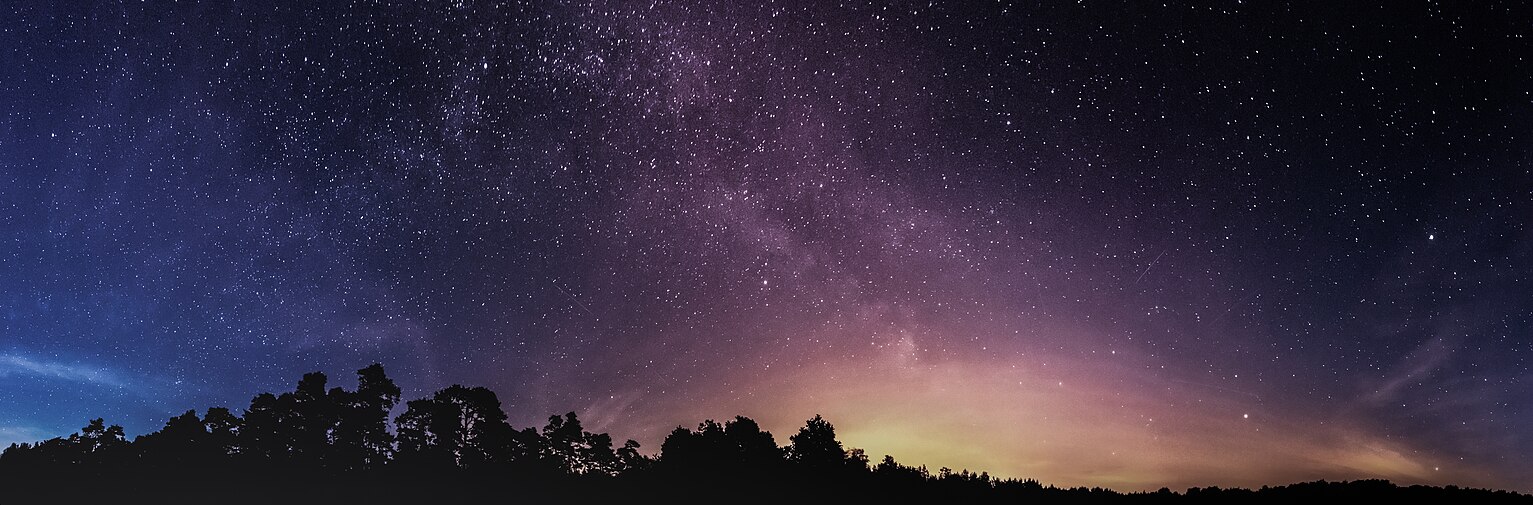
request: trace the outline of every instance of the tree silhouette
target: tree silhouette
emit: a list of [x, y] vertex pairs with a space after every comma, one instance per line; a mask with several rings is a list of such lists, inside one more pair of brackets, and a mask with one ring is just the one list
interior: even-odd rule
[[722, 424], [706, 419], [694, 430], [678, 427], [664, 439], [657, 459], [646, 458], [632, 439], [616, 449], [610, 434], [588, 432], [575, 412], [550, 417], [542, 429], [512, 429], [495, 393], [485, 388], [455, 385], [407, 403], [390, 434], [388, 414], [399, 403], [401, 391], [377, 364], [358, 370], [357, 390], [326, 389], [324, 374], [306, 374], [291, 393], [255, 395], [241, 417], [225, 408], [208, 408], [200, 418], [194, 409], [170, 418], [161, 429], [127, 441], [123, 428], [95, 418], [77, 433], [32, 444], [12, 444], [0, 454], [0, 503], [91, 503], [123, 501], [166, 502], [207, 501], [211, 495], [224, 502], [312, 502], [423, 503], [504, 501], [509, 493], [526, 502], [616, 502], [632, 498], [677, 503], [885, 502], [978, 503], [1054, 502], [1065, 503], [1192, 503], [1338, 501], [1456, 502], [1533, 504], [1533, 497], [1503, 491], [1421, 486], [1400, 487], [1386, 481], [1315, 482], [1248, 490], [1213, 487], [1126, 494], [1100, 488], [1055, 488], [1033, 480], [997, 479], [984, 472], [904, 466], [888, 455], [870, 468], [865, 452], [843, 447], [832, 424], [816, 414], [782, 447], [752, 419], [738, 415]]
[[779, 465], [784, 460], [784, 452], [777, 445], [772, 434], [761, 429], [758, 423], [748, 417], [738, 416], [724, 424], [724, 435], [735, 453], [732, 458], [737, 465], [746, 470], [756, 472], [769, 470]]
[[682, 427], [675, 428], [662, 443], [659, 464], [660, 468], [668, 472], [677, 474], [716, 473], [723, 471], [723, 467], [712, 465], [726, 460], [730, 452], [723, 438], [723, 427], [710, 419], [700, 423], [696, 432]]
[[243, 417], [241, 429], [237, 432], [240, 448], [240, 454], [253, 462], [285, 463], [289, 458], [289, 450], [282, 412], [279, 407], [277, 397], [269, 393], [261, 393], [253, 397]]
[[295, 462], [304, 465], [320, 465], [328, 448], [330, 432], [335, 420], [337, 409], [326, 389], [327, 376], [320, 372], [313, 372], [304, 375], [294, 392], [285, 393], [278, 397], [278, 405], [283, 431]]
[[499, 462], [508, 463], [515, 443], [513, 430], [506, 422], [506, 416], [495, 393], [485, 388], [453, 385], [436, 393], [432, 398], [408, 402], [406, 411], [397, 420], [400, 457], [435, 466], [447, 464], [458, 467], [473, 468]]
[[790, 436], [791, 444], [788, 451], [790, 459], [804, 468], [814, 471], [828, 471], [846, 466], [847, 453], [836, 438], [833, 425], [817, 415], [811, 419], [794, 435]]
[[654, 460], [644, 455], [638, 451], [640, 443], [630, 439], [625, 441], [624, 445], [615, 451], [618, 460], [619, 472], [641, 472], [651, 469]]
[[[585, 454], [589, 449], [582, 426], [574, 412], [570, 412], [562, 416], [551, 416], [541, 435], [545, 440], [543, 456], [557, 468], [568, 473], [584, 473], [588, 464]], [[610, 451], [610, 438], [608, 443]]]
[[213, 453], [226, 458], [239, 455], [241, 449], [239, 437], [243, 420], [231, 413], [228, 408], [218, 407], [208, 408], [202, 420], [204, 427], [207, 432], [207, 441]]
[[88, 425], [82, 428], [79, 440], [81, 450], [84, 454], [81, 461], [91, 463], [101, 463], [127, 447], [128, 443], [125, 436], [123, 427], [116, 425], [106, 426], [103, 417], [89, 421]]
[[779, 476], [784, 464], [784, 451], [776, 445], [771, 433], [762, 430], [754, 420], [740, 415], [722, 425], [710, 419], [700, 423], [696, 431], [678, 427], [663, 441], [657, 467], [672, 478], [686, 479], [701, 478], [716, 482], [725, 487], [743, 480], [766, 480]]
[[194, 410], [189, 410], [170, 419], [161, 430], [138, 437], [133, 444], [139, 453], [143, 463], [151, 467], [173, 469], [190, 468], [205, 465], [216, 460], [215, 448], [209, 442], [209, 437], [203, 422]]
[[337, 410], [336, 424], [331, 434], [331, 467], [347, 470], [360, 470], [380, 467], [387, 462], [393, 452], [394, 439], [388, 428], [388, 414], [400, 400], [401, 390], [385, 373], [381, 364], [374, 364], [357, 371], [359, 385], [354, 393], [337, 388], [330, 392], [330, 401]]
[[542, 433], [544, 457], [557, 469], [568, 474], [586, 474], [617, 475], [635, 465], [644, 465], [637, 452], [639, 444], [632, 440], [626, 441], [622, 449], [614, 450], [612, 438], [608, 434], [587, 432], [583, 428], [575, 412], [568, 412], [563, 417], [551, 416]]
[[432, 428], [432, 420], [436, 410], [436, 400], [429, 398], [409, 401], [405, 412], [396, 418], [397, 458], [400, 462], [417, 466], [436, 467], [457, 464], [455, 456], [446, 444]]

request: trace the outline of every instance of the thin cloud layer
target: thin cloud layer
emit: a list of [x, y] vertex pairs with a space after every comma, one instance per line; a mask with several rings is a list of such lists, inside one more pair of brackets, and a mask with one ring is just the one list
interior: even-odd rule
[[23, 375], [122, 388], [128, 384], [116, 373], [104, 368], [72, 363], [39, 360], [26, 356], [14, 354], [0, 355], [0, 377], [15, 375]]

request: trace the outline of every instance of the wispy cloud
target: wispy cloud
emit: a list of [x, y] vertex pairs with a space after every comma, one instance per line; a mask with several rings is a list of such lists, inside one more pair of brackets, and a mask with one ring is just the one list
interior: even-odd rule
[[0, 450], [8, 446], [13, 443], [32, 443], [37, 442], [49, 437], [48, 433], [43, 430], [35, 428], [22, 426], [0, 426]]
[[1444, 336], [1440, 335], [1419, 346], [1389, 372], [1375, 390], [1366, 396], [1367, 400], [1375, 404], [1382, 404], [1395, 402], [1402, 392], [1409, 388], [1411, 384], [1420, 383], [1426, 380], [1447, 362], [1457, 347]]
[[108, 369], [78, 364], [39, 360], [20, 355], [10, 354], [0, 354], [0, 377], [16, 374], [36, 376], [115, 387], [123, 387], [127, 384], [119, 376]]

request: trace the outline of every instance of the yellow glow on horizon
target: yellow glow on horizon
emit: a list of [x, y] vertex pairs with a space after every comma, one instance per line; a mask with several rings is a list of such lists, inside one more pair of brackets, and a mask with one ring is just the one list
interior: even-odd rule
[[1433, 460], [1358, 429], [1332, 424], [1321, 425], [1299, 413], [1272, 412], [1264, 414], [1259, 399], [1182, 385], [1148, 376], [1114, 375], [1112, 369], [1083, 362], [1048, 368], [952, 361], [912, 366], [883, 365], [858, 369], [835, 367], [758, 377], [750, 388], [775, 394], [728, 402], [759, 421], [784, 444], [809, 415], [821, 414], [834, 423], [845, 446], [864, 449], [873, 464], [889, 453], [904, 465], [987, 472], [996, 477], [1032, 478], [1058, 486], [1101, 486], [1126, 491], [1217, 485], [1251, 487], [1319, 479], [1387, 478], [1400, 483], [1482, 483], [1485, 477], [1469, 471], [1429, 472]]

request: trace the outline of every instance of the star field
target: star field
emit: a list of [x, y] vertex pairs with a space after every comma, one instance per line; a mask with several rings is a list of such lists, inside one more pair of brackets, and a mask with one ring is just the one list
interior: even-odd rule
[[413, 399], [456, 382], [495, 389], [517, 428], [575, 409], [593, 430], [639, 440], [649, 452], [675, 426], [745, 414], [779, 435], [819, 412], [834, 421], [847, 444], [908, 463], [1127, 490], [1378, 477], [1404, 482], [1528, 489], [1533, 447], [1533, 244], [1529, 145], [1533, 129], [1532, 11], [1517, 3], [1079, 3], [619, 2], [462, 2], [13, 2], [0, 23], [0, 443], [66, 435], [98, 416], [140, 435], [187, 408], [244, 407], [255, 392], [286, 390], [308, 370], [337, 375], [380, 361]]

